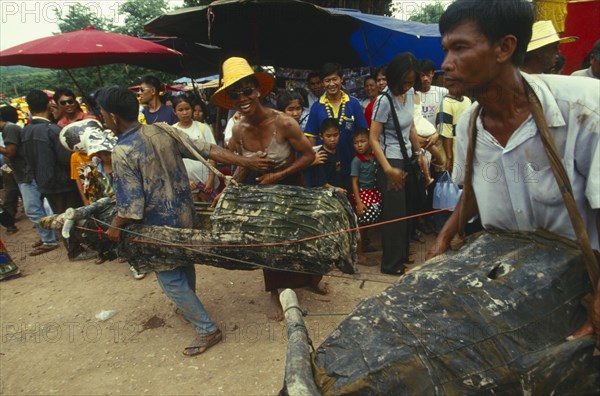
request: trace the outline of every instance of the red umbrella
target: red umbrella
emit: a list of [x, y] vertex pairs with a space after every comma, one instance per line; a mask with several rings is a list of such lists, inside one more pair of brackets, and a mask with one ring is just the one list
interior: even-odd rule
[[99, 84], [103, 85], [99, 66], [118, 63], [124, 63], [162, 70], [162, 62], [176, 62], [184, 56], [179, 52], [161, 45], [130, 36], [96, 30], [89, 25], [86, 29], [60, 34], [31, 41], [0, 52], [0, 66], [22, 65], [40, 68], [63, 69], [67, 72], [79, 90], [83, 92], [69, 70], [70, 68], [97, 67]]
[[34, 40], [8, 49], [0, 52], [0, 66], [23, 65], [40, 68], [61, 69], [66, 69], [97, 66], [118, 63], [126, 63], [144, 66], [145, 61], [151, 61], [182, 57], [181, 53], [161, 45], [131, 36], [95, 30], [91, 25], [84, 30], [70, 32]]

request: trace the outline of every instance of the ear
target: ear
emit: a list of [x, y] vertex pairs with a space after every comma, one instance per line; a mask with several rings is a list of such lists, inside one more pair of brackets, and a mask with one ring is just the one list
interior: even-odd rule
[[497, 48], [496, 53], [496, 61], [499, 63], [503, 63], [510, 62], [513, 55], [516, 49], [517, 43], [517, 38], [513, 35], [506, 35], [498, 40], [496, 47]]

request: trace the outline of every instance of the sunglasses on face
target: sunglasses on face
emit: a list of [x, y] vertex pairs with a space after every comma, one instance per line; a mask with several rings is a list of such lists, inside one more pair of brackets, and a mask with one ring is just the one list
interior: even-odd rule
[[64, 106], [67, 105], [71, 105], [75, 103], [76, 102], [72, 99], [69, 99], [65, 100], [59, 101], [59, 104]]
[[254, 87], [248, 87], [238, 91], [231, 91], [227, 92], [229, 97], [233, 100], [235, 100], [239, 99], [242, 95], [248, 97], [253, 94], [253, 93], [255, 89]]
[[151, 87], [141, 87], [138, 92], [141, 93], [145, 92], [147, 90], [151, 89]]

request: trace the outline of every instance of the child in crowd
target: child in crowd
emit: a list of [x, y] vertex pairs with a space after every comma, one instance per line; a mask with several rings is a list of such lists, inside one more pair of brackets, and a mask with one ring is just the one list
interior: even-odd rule
[[321, 124], [319, 133], [323, 143], [322, 146], [315, 146], [316, 154], [317, 158], [309, 170], [310, 170], [311, 187], [332, 187], [336, 188], [341, 192], [345, 194], [348, 192], [342, 187], [341, 164], [337, 149], [340, 137], [340, 126], [337, 120], [332, 118], [326, 118]]
[[[179, 120], [174, 126], [188, 135], [191, 139], [196, 140], [204, 141], [212, 144], [216, 144], [213, 133], [208, 125], [193, 119], [194, 107], [195, 105], [190, 98], [183, 96], [178, 96], [173, 99], [174, 111]], [[191, 189], [195, 200], [199, 200], [205, 202], [211, 202], [216, 197], [219, 184], [219, 180], [215, 176], [214, 172], [210, 171], [206, 166], [199, 161], [183, 158], [184, 164], [187, 171]], [[216, 162], [209, 160], [210, 164], [216, 167]]]
[[283, 92], [277, 99], [277, 109], [292, 117], [299, 123], [300, 127], [303, 131], [307, 121], [309, 112], [304, 106], [304, 100], [300, 92], [296, 91], [292, 91], [288, 90]]
[[[419, 98], [419, 94], [415, 95], [414, 108], [414, 122], [417, 134], [421, 140], [423, 147], [430, 153], [432, 165], [443, 166], [445, 162], [441, 149], [441, 143], [438, 139], [436, 127], [426, 119], [424, 117], [422, 113], [422, 107]], [[425, 186], [431, 185], [434, 181], [431, 175], [428, 162], [424, 161], [420, 161], [419, 163], [424, 179]]]
[[[87, 204], [91, 204], [103, 198], [114, 198], [113, 183], [112, 152], [117, 142], [117, 138], [108, 130], [103, 130], [103, 126], [96, 120], [84, 120], [72, 123], [61, 130], [60, 138], [63, 143], [70, 151], [83, 153], [90, 158], [89, 162], [79, 166], [77, 170], [84, 197]], [[98, 254], [95, 264], [101, 264], [114, 258], [114, 254], [108, 248], [100, 250], [104, 251]], [[136, 279], [143, 279], [146, 275], [138, 272], [134, 267], [130, 265], [131, 274]], [[111, 243], [107, 238], [104, 242], [109, 246]]]
[[193, 121], [201, 122], [202, 124], [204, 121], [204, 116], [206, 112], [205, 109], [206, 105], [201, 101], [199, 100], [195, 100], [197, 101], [193, 101], [193, 110], [192, 117]]
[[[382, 197], [376, 186], [376, 174], [377, 162], [369, 144], [369, 134], [367, 129], [356, 129], [352, 137], [355, 150], [355, 156], [351, 162], [352, 196], [358, 218], [358, 222], [360, 226], [370, 225], [375, 223], [379, 220], [382, 209], [381, 205]], [[376, 261], [367, 259], [364, 255], [363, 245], [367, 242], [367, 229], [360, 229], [360, 236], [361, 236], [358, 247], [358, 260], [359, 264], [370, 266], [375, 266], [379, 264]]]

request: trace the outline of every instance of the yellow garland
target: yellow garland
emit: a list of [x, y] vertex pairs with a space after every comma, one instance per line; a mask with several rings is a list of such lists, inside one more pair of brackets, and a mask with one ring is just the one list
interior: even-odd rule
[[[345, 96], [342, 91], [342, 97], [340, 105], [340, 110], [338, 114], [338, 122], [341, 126], [345, 117], [345, 108], [347, 101], [346, 99], [345, 101]], [[335, 118], [333, 114], [333, 107], [330, 102], [328, 98], [325, 95], [324, 105], [327, 112], [328, 118]]]

